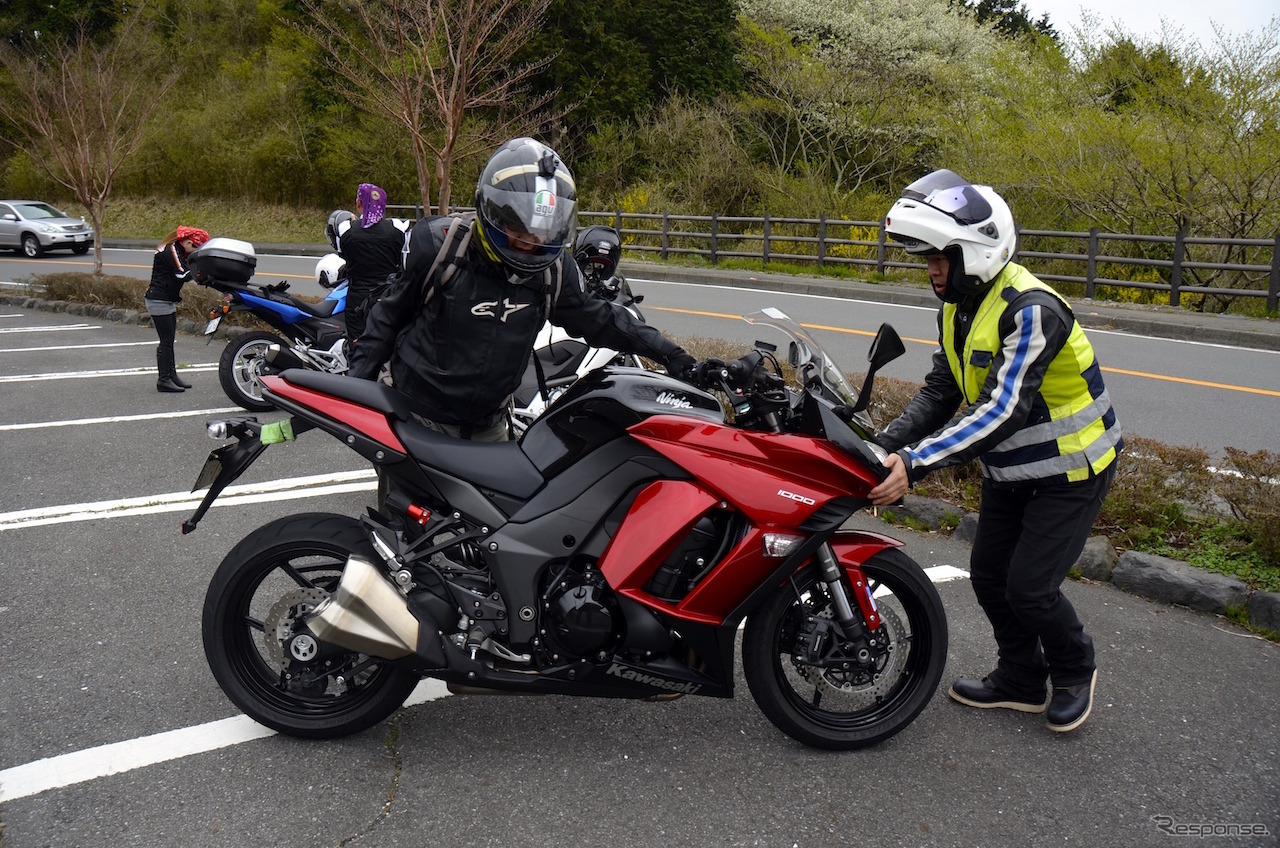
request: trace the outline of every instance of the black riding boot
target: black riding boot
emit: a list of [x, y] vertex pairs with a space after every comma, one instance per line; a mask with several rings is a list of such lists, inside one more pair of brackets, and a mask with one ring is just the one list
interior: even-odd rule
[[175, 369], [173, 349], [161, 346], [157, 348], [157, 368], [159, 377], [156, 386], [158, 392], [163, 392], [175, 393], [184, 391], [184, 386], [174, 381], [173, 376]]
[[176, 366], [176, 361], [172, 360], [170, 362], [171, 367], [169, 373], [170, 379], [176, 384], [184, 389], [191, 389], [193, 386], [185, 381], [179, 376], [179, 372]]

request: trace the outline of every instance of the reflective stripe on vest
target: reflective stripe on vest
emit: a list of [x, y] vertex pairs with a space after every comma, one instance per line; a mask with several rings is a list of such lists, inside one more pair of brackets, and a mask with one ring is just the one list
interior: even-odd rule
[[[1039, 390], [1050, 416], [1050, 421], [1020, 429], [982, 457], [985, 472], [995, 481], [1008, 482], [1048, 479], [1061, 475], [1068, 481], [1088, 479], [1090, 472], [1099, 473], [1114, 461], [1122, 437], [1091, 346], [1074, 316], [1068, 339], [1048, 367]], [[955, 304], [943, 305], [942, 344], [954, 378], [969, 403], [973, 403], [980, 393], [991, 366], [1003, 346], [998, 323], [1014, 294], [1034, 290], [1046, 291], [1067, 305], [1063, 298], [1021, 266], [1010, 262], [1000, 273], [980, 305], [965, 341], [962, 360], [955, 352]]]

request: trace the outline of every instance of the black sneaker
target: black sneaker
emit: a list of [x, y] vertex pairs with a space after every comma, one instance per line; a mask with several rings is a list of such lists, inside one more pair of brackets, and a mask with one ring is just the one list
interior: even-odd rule
[[1046, 708], [1046, 699], [1042, 696], [1038, 701], [1033, 698], [1015, 696], [999, 688], [987, 676], [980, 680], [962, 677], [957, 679], [948, 690], [948, 695], [959, 703], [978, 708], [1001, 708], [1030, 713], [1043, 713]]
[[1097, 679], [1096, 668], [1088, 683], [1065, 687], [1054, 687], [1047, 714], [1047, 718], [1049, 729], [1056, 732], [1068, 732], [1080, 726], [1089, 717], [1092, 707], [1093, 695]]

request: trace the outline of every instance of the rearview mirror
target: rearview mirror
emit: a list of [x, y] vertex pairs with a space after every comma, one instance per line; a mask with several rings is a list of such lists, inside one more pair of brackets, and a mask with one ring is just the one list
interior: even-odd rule
[[872, 370], [877, 370], [905, 353], [905, 347], [899, 335], [893, 327], [887, 323], [882, 324], [869, 350], [868, 357]]
[[881, 325], [873, 341], [868, 354], [870, 366], [854, 407], [855, 411], [863, 410], [869, 405], [874, 375], [882, 367], [905, 353], [905, 347], [899, 335], [891, 325], [886, 323]]

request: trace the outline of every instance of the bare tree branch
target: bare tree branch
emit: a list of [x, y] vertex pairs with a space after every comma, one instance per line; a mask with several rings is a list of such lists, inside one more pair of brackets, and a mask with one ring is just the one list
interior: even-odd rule
[[[560, 118], [545, 112], [556, 92], [530, 98], [527, 82], [550, 63], [552, 56], [525, 65], [513, 65], [513, 58], [539, 27], [550, 0], [349, 0], [340, 6], [320, 0], [301, 0], [312, 21], [302, 29], [324, 50], [327, 67], [333, 72], [341, 93], [362, 109], [404, 127], [410, 137], [424, 210], [431, 207], [431, 184], [434, 176], [441, 213], [447, 212], [450, 204], [450, 175], [454, 161]], [[488, 120], [481, 125], [467, 121], [479, 111]]]
[[15, 98], [0, 98], [0, 114], [17, 129], [17, 137], [6, 139], [87, 209], [95, 232], [94, 274], [102, 272], [101, 232], [107, 204], [117, 175], [149, 138], [149, 120], [178, 77], [177, 70], [168, 68], [159, 55], [146, 49], [152, 28], [145, 14], [145, 4], [139, 4], [122, 20], [117, 30], [105, 41], [96, 41], [82, 28], [71, 37], [36, 42], [28, 51], [0, 41], [0, 64], [10, 73]]

